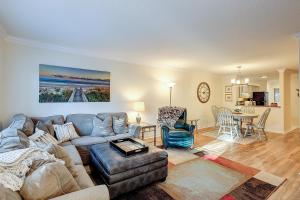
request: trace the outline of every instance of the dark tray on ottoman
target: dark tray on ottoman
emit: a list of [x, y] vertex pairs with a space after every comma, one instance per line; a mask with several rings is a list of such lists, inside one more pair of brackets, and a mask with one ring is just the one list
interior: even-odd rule
[[140, 142], [137, 140], [129, 138], [124, 138], [126, 139], [120, 139], [111, 141], [110, 144], [112, 146], [126, 156], [126, 157], [134, 155], [139, 153], [148, 152], [149, 148], [148, 146], [141, 142]]
[[96, 176], [100, 176], [102, 180], [106, 184], [108, 188], [110, 193], [110, 197], [113, 198], [120, 195], [134, 190], [152, 183], [156, 181], [163, 181], [166, 179], [168, 172], [168, 155], [166, 151], [157, 148], [149, 145], [149, 151], [147, 152], [141, 153], [128, 157], [123, 156], [120, 152], [107, 142], [105, 143], [94, 145], [90, 148], [91, 164], [92, 173]]

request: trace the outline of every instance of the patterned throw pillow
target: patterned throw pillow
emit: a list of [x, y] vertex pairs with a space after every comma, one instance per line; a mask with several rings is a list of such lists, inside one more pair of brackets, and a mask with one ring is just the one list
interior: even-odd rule
[[98, 117], [94, 117], [93, 122], [93, 129], [91, 135], [92, 136], [97, 136], [101, 137], [110, 136], [114, 135], [112, 127], [112, 120], [111, 116], [106, 116], [101, 119]]
[[116, 134], [124, 134], [128, 132], [127, 124], [126, 123], [126, 119], [124, 118], [120, 118], [113, 116], [113, 129]]
[[59, 143], [53, 136], [46, 132], [37, 128], [36, 127], [36, 132], [28, 138], [30, 139], [30, 140], [34, 142], [34, 143], [37, 147], [41, 147], [41, 148], [49, 144], [53, 144], [55, 145]]
[[56, 137], [60, 143], [63, 142], [65, 142], [79, 137], [74, 127], [72, 122], [67, 123], [62, 125], [53, 125], [56, 135]]

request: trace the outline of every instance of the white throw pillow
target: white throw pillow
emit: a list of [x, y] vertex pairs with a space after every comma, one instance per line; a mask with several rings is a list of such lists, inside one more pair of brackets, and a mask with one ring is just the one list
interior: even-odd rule
[[53, 136], [46, 132], [37, 128], [36, 129], [34, 134], [28, 137], [32, 142], [31, 142], [31, 146], [36, 145], [34, 146], [42, 147], [49, 144], [53, 144], [55, 145], [60, 143], [53, 137]]
[[59, 142], [65, 142], [79, 137], [74, 127], [72, 122], [67, 123], [62, 125], [53, 125], [56, 135], [57, 138]]

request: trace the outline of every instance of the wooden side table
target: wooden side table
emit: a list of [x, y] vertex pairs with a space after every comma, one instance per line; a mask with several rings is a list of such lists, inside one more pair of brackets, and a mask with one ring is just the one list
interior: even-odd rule
[[190, 121], [191, 125], [195, 125], [195, 128], [198, 134], [198, 122], [201, 120], [199, 119], [191, 119], [187, 121]]
[[145, 132], [153, 132], [154, 138], [154, 146], [156, 146], [156, 124], [152, 124], [145, 122], [141, 122], [141, 123], [137, 125], [141, 126], [142, 141], [143, 139], [144, 141], [144, 136]]

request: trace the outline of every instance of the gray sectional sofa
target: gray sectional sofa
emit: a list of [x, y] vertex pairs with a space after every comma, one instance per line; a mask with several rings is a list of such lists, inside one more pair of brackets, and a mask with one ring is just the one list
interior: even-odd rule
[[[42, 122], [53, 136], [54, 132], [53, 124], [59, 124], [61, 125], [68, 122], [72, 122], [76, 131], [80, 137], [60, 144], [68, 153], [76, 167], [77, 174], [80, 175], [75, 179], [81, 190], [67, 194], [54, 198], [56, 200], [62, 200], [60, 199], [69, 200], [83, 199], [90, 200], [106, 200], [110, 199], [107, 185], [101, 185], [95, 186], [84, 166], [90, 164], [90, 159], [89, 150], [92, 145], [104, 143], [112, 140], [125, 138], [128, 137], [139, 137], [141, 128], [139, 126], [128, 124], [128, 118], [126, 113], [121, 112], [119, 113], [100, 113], [96, 115], [92, 114], [71, 114], [66, 116], [66, 119], [63, 115], [59, 115], [44, 117], [27, 117], [22, 114], [17, 115], [13, 118], [23, 121], [23, 127], [17, 128], [15, 129], [21, 130], [24, 134], [28, 136], [28, 133], [32, 133], [38, 122]], [[95, 134], [94, 125], [94, 120], [99, 117], [100, 118], [110, 117], [125, 118], [128, 126], [128, 129], [122, 133], [112, 133], [107, 136], [91, 136], [93, 131]], [[0, 192], [5, 194], [1, 199], [12, 199], [13, 195], [17, 197], [13, 199], [20, 200], [21, 198], [18, 194], [0, 186]], [[18, 126], [18, 122], [14, 125]]]
[[[63, 124], [68, 122], [72, 122], [77, 132], [80, 137], [67, 142], [60, 144], [63, 146], [73, 144], [71, 145], [75, 145], [80, 155], [84, 165], [88, 165], [90, 163], [90, 159], [89, 150], [92, 145], [104, 143], [112, 140], [121, 139], [129, 137], [139, 137], [140, 131], [141, 131], [141, 127], [137, 125], [133, 124], [128, 124], [128, 118], [127, 113], [123, 112], [117, 113], [98, 113], [97, 115], [93, 114], [73, 114], [67, 115], [65, 120], [63, 115], [59, 115], [46, 117], [31, 117], [31, 118], [35, 124], [39, 121], [46, 123], [50, 121], [54, 124]], [[97, 116], [102, 118], [109, 117], [114, 117], [125, 118], [128, 125], [128, 132], [121, 134], [116, 134], [109, 136], [99, 137], [101, 136], [91, 136], [94, 126], [93, 121]]]

